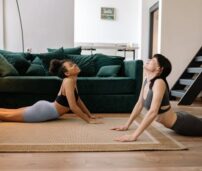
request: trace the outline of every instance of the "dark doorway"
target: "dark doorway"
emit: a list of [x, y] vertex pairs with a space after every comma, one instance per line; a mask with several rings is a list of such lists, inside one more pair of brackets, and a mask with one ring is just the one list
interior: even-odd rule
[[150, 29], [149, 36], [149, 58], [151, 58], [156, 52], [157, 54], [158, 44], [158, 33], [159, 29], [158, 31], [159, 19], [159, 2], [156, 3], [151, 7], [149, 11], [150, 13], [150, 26], [148, 27], [150, 27], [149, 31]]

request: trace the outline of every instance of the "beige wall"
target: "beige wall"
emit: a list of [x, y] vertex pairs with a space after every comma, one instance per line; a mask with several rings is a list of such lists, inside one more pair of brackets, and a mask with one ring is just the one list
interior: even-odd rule
[[202, 45], [202, 0], [162, 0], [161, 29], [161, 43], [160, 52], [169, 58], [172, 62], [173, 68], [172, 72], [168, 79], [171, 87], [174, 84], [186, 67], [191, 60]]
[[0, 0], [0, 49], [3, 49], [4, 47], [4, 37], [3, 22], [3, 0]]
[[[32, 48], [32, 52], [46, 52], [46, 47], [58, 47], [62, 46], [67, 47], [72, 47], [74, 44], [74, 0], [18, 0], [20, 6], [23, 24], [24, 33], [25, 49]], [[5, 4], [5, 14], [4, 18], [5, 24], [5, 28], [4, 32], [5, 40], [4, 45], [5, 49], [13, 51], [22, 51], [21, 35], [20, 26], [17, 10], [16, 1], [14, 0], [4, 0]]]
[[[138, 44], [138, 38], [139, 34], [138, 34], [139, 6], [139, 0], [75, 0], [75, 42], [94, 43], [131, 43]], [[101, 19], [101, 7], [110, 7], [115, 8], [115, 20], [105, 20]]]
[[141, 59], [145, 60], [148, 59], [149, 43], [149, 9], [157, 2], [159, 1], [157, 0], [142, 0], [142, 12], [141, 21], [143, 21], [139, 24], [141, 24], [141, 37], [140, 41], [141, 46], [139, 54], [141, 58]]

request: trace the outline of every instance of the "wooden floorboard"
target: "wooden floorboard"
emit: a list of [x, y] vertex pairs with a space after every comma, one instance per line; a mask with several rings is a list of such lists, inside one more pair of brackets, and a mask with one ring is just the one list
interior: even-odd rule
[[[19, 171], [17, 170], [24, 171], [64, 171], [113, 171], [111, 170], [120, 171], [186, 171], [202, 171], [202, 137], [186, 137], [177, 135], [170, 130], [159, 126], [159, 129], [161, 129], [170, 135], [189, 148], [189, 150], [181, 151], [145, 151], [123, 152], [77, 152], [43, 153], [0, 153], [0, 171]], [[202, 117], [202, 103], [194, 105], [188, 106], [178, 106], [174, 101], [172, 104], [175, 110], [185, 110]]]

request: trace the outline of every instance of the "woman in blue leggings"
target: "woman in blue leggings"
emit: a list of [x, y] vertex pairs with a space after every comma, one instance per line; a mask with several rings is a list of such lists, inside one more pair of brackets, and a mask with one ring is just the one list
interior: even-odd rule
[[125, 142], [132, 141], [136, 141], [145, 129], [155, 120], [159, 122], [164, 125], [164, 126], [173, 130], [177, 133], [182, 135], [189, 136], [202, 136], [202, 119], [196, 117], [186, 112], [174, 112], [170, 105], [169, 96], [169, 89], [168, 84], [165, 78], [170, 74], [172, 67], [170, 62], [167, 58], [160, 54], [157, 54], [143, 66], [146, 74], [146, 78], [143, 84], [139, 99], [134, 108], [127, 122], [122, 126], [112, 128], [112, 130], [122, 131], [126, 131], [130, 126], [137, 116], [140, 114], [143, 107], [147, 108], [147, 112], [144, 118], [138, 127], [133, 134], [129, 135], [124, 135], [115, 139], [115, 140]]
[[0, 120], [3, 121], [26, 122], [42, 122], [57, 119], [64, 114], [69, 112], [70, 110], [74, 113], [79, 117], [88, 123], [96, 124], [101, 122], [91, 115], [91, 114], [83, 102], [80, 98], [78, 94], [77, 87], [77, 77], [80, 72], [79, 68], [76, 64], [71, 61], [67, 60], [59, 60], [55, 59], [51, 61], [49, 70], [52, 74], [57, 75], [63, 79], [58, 95], [53, 103], [45, 100], [41, 100], [37, 102], [31, 106], [15, 109], [10, 109], [0, 108]]

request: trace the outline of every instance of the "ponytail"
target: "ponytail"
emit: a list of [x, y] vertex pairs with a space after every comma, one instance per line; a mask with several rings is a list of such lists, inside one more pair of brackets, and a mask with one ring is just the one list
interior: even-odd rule
[[166, 78], [159, 76], [155, 77], [154, 78], [150, 80], [149, 88], [152, 89], [152, 88], [154, 84], [155, 80], [160, 79], [162, 79], [165, 83], [168, 90], [169, 92], [169, 86], [167, 81]]
[[170, 61], [164, 56], [160, 54], [156, 54], [152, 57], [155, 58], [156, 58], [160, 67], [162, 68], [162, 71], [160, 75], [155, 77], [152, 79], [149, 87], [152, 88], [154, 83], [156, 79], [160, 79], [164, 80], [164, 81], [166, 85], [168, 90], [169, 90], [169, 86], [167, 81], [166, 78], [170, 73], [172, 69], [172, 66]]
[[62, 60], [55, 59], [51, 60], [49, 69], [49, 73], [52, 75], [56, 75], [60, 77], [61, 78], [65, 78], [66, 76], [65, 77], [65, 72], [67, 72], [66, 68], [63, 66], [63, 63], [67, 60]]

